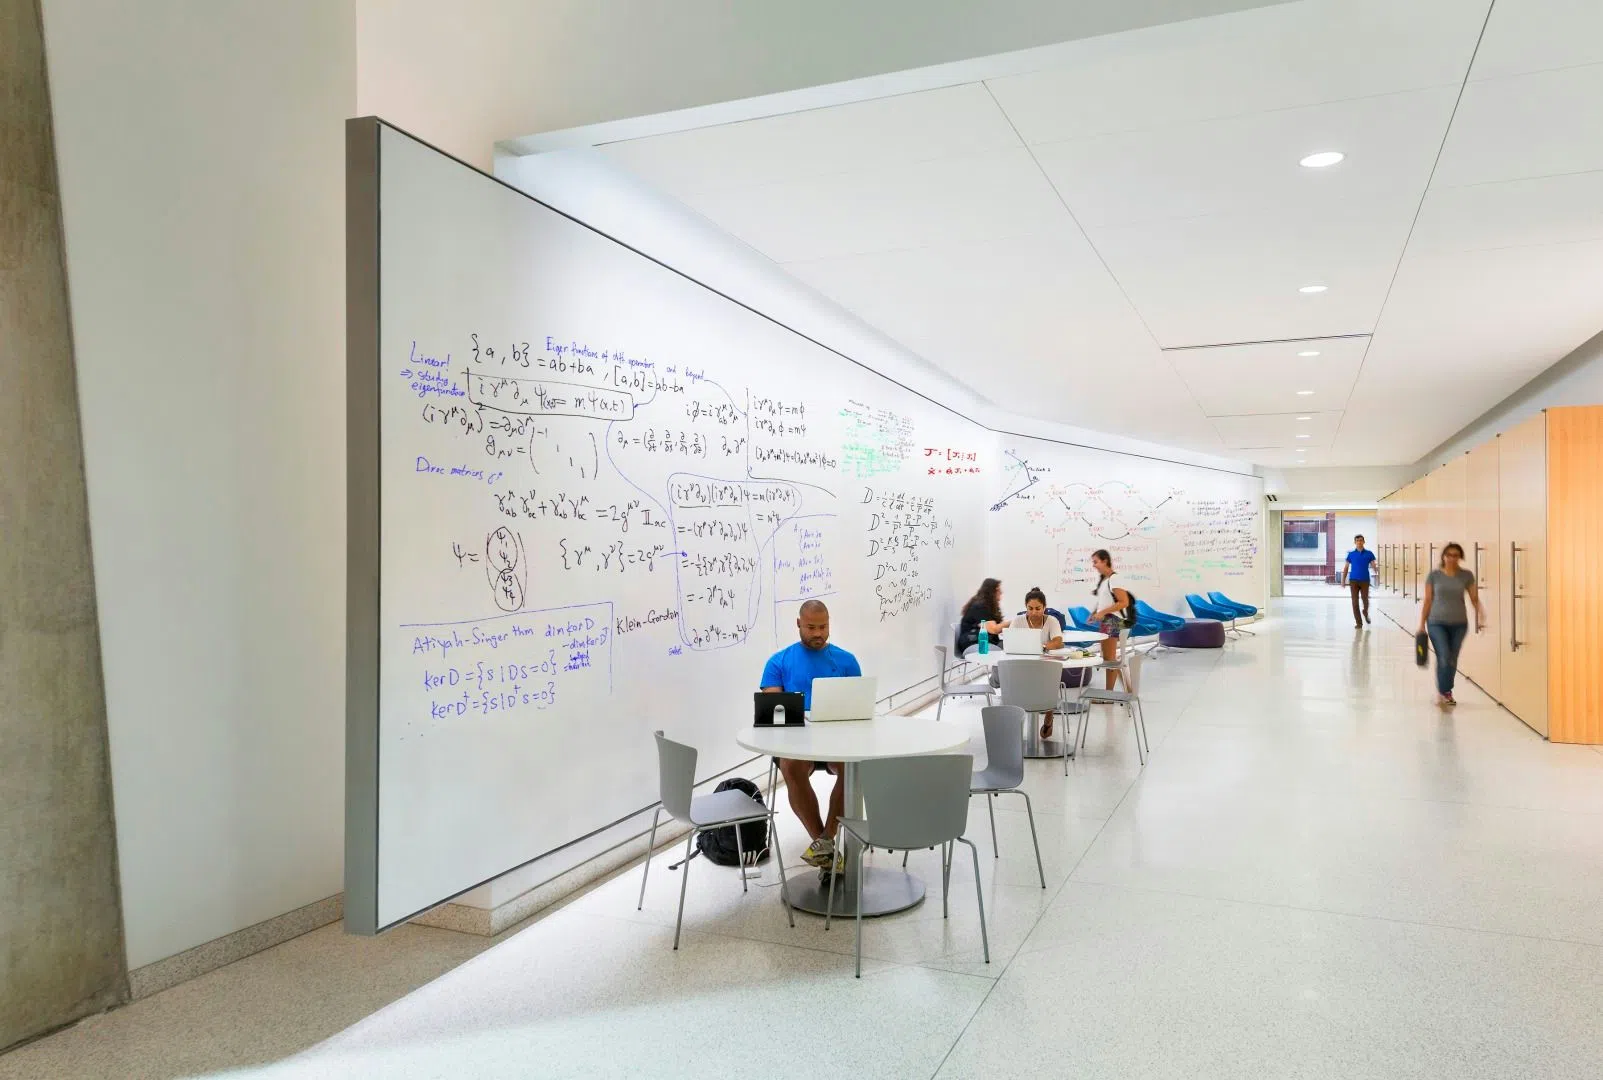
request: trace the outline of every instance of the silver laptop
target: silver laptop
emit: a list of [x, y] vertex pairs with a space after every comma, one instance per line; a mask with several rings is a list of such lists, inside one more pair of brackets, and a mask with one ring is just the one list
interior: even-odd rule
[[1044, 648], [1046, 628], [1031, 628], [1017, 621], [1002, 632], [1004, 653], [1040, 656]]
[[877, 683], [876, 677], [848, 677], [818, 678], [812, 682], [811, 703], [807, 716], [809, 722], [847, 721], [871, 719], [874, 715]]

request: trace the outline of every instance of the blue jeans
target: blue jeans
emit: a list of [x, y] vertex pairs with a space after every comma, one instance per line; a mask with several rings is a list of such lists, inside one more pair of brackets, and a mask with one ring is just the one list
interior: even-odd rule
[[1468, 624], [1448, 624], [1431, 622], [1426, 627], [1436, 659], [1435, 669], [1438, 694], [1447, 695], [1452, 694], [1460, 650], [1469, 630]]

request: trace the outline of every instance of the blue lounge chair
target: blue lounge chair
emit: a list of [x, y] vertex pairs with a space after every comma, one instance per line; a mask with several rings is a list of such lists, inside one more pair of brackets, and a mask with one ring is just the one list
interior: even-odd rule
[[1185, 598], [1194, 615], [1198, 618], [1216, 620], [1224, 624], [1229, 632], [1239, 635], [1252, 636], [1250, 632], [1241, 630], [1236, 624], [1239, 614], [1234, 608], [1227, 609], [1198, 594], [1187, 594]]
[[1090, 611], [1089, 607], [1070, 607], [1066, 613], [1069, 620], [1068, 625], [1075, 629], [1094, 632], [1099, 629], [1095, 626], [1089, 623]]
[[1155, 625], [1161, 630], [1178, 630], [1185, 626], [1185, 618], [1164, 613], [1152, 607], [1143, 600], [1137, 599], [1136, 604], [1138, 619], [1138, 625], [1145, 623]]
[[1208, 599], [1221, 607], [1238, 611], [1241, 618], [1256, 618], [1259, 609], [1251, 605], [1244, 604], [1232, 600], [1220, 592], [1209, 592]]

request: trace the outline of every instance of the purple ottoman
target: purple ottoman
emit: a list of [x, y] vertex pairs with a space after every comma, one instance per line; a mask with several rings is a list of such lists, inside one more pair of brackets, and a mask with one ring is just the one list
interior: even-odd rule
[[1222, 648], [1225, 644], [1226, 634], [1223, 622], [1211, 619], [1189, 619], [1182, 629], [1162, 632], [1159, 636], [1159, 643], [1164, 646], [1179, 649]]

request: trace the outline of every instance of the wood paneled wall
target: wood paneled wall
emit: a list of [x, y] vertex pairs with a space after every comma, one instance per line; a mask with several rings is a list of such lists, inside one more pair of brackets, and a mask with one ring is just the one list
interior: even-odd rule
[[1548, 481], [1547, 518], [1549, 737], [1556, 742], [1603, 743], [1603, 408], [1580, 407], [1548, 409], [1546, 446]]

